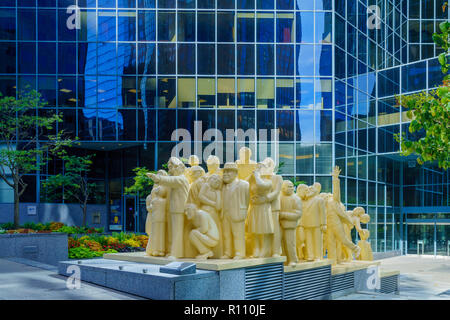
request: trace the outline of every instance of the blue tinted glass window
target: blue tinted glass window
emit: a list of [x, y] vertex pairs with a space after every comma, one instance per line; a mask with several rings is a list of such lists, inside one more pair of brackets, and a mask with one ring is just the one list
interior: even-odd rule
[[118, 14], [118, 40], [121, 41], [135, 41], [136, 39], [136, 12], [134, 11], [119, 11]]
[[4, 0], [0, 5], [0, 7], [12, 7], [16, 5], [16, 4], [15, 0]]
[[[257, 130], [264, 129], [269, 130], [274, 129], [275, 125], [274, 116], [274, 111], [272, 110], [257, 110]], [[238, 128], [243, 128], [239, 126], [238, 124]], [[254, 114], [251, 116], [254, 117]]]
[[197, 41], [204, 42], [214, 42], [215, 40], [215, 15], [214, 13], [204, 12], [198, 12], [197, 18], [198, 22], [197, 31]]
[[267, 44], [269, 45], [258, 44], [257, 47], [257, 74], [260, 75], [273, 75], [274, 73], [274, 50], [273, 45]]
[[296, 140], [303, 143], [314, 143], [314, 112], [309, 110], [296, 110]]
[[161, 8], [175, 8], [175, 0], [158, 0], [158, 7]]
[[[118, 85], [119, 91], [121, 87], [121, 106], [124, 107], [129, 107], [134, 108], [137, 106], [136, 103], [137, 102], [136, 97], [137, 90], [136, 81], [136, 77], [126, 76], [122, 76], [124, 77], [118, 77]], [[119, 98], [119, 103], [120, 101], [120, 96]]]
[[316, 22], [315, 20], [316, 27], [315, 32], [316, 30], [315, 41], [317, 43], [331, 43], [332, 39], [332, 14], [329, 12], [316, 12]]
[[335, 84], [335, 102], [336, 106], [340, 106], [344, 104], [345, 104], [345, 96], [346, 92], [345, 89], [345, 84], [344, 83], [340, 81], [336, 81]]
[[399, 68], [395, 68], [393, 69], [385, 70], [378, 73], [378, 77], [377, 81], [378, 87], [378, 93], [379, 97], [394, 95], [399, 93]]
[[158, 47], [158, 73], [161, 74], [175, 74], [175, 68], [176, 54], [175, 45], [173, 44], [159, 44]]
[[155, 8], [155, 4], [156, 0], [138, 0], [138, 7], [141, 8]]
[[349, 22], [355, 26], [357, 25], [357, 16], [356, 12], [357, 6], [357, 0], [347, 0], [347, 6], [346, 4], [347, 10], [347, 18], [348, 22]]
[[254, 14], [252, 13], [244, 13], [240, 12], [239, 14], [238, 12], [237, 25], [238, 23], [237, 30], [237, 35], [238, 33], [237, 40], [239, 42], [253, 42], [254, 40]]
[[428, 84], [429, 88], [433, 88], [438, 86], [442, 84], [443, 79], [444, 75], [442, 72], [440, 63], [437, 59], [433, 59], [428, 61], [428, 73], [429, 75], [428, 80]]
[[237, 9], [254, 9], [254, 0], [237, 0]]
[[296, 92], [297, 106], [301, 108], [313, 108], [314, 102], [314, 78], [298, 78], [296, 81]]
[[78, 37], [80, 41], [96, 41], [96, 12], [93, 10], [81, 10], [80, 15], [80, 29], [78, 32], [79, 36]]
[[141, 74], [155, 74], [156, 72], [156, 49], [155, 51], [156, 45], [154, 44], [138, 44], [138, 73]]
[[218, 12], [217, 15], [217, 25], [218, 23], [217, 32], [218, 42], [234, 42], [235, 38], [234, 39], [235, 29], [235, 16], [234, 12]]
[[348, 24], [347, 33], [347, 49], [348, 53], [354, 55], [352, 56], [356, 56], [357, 41], [356, 40], [356, 29], [353, 27], [349, 25]]
[[[57, 60], [56, 53], [56, 43], [39, 43], [38, 48], [38, 73], [43, 74], [56, 74], [56, 64]], [[75, 63], [75, 61], [71, 61], [71, 63]]]
[[[316, 142], [331, 141], [332, 141], [332, 113], [331, 111], [327, 111], [317, 110], [315, 113], [316, 121], [315, 125], [316, 131], [316, 136], [315, 138]], [[326, 172], [322, 172], [320, 173], [324, 173]]]
[[6, 96], [10, 96], [15, 97], [16, 93], [16, 80], [15, 76], [0, 76], [0, 92], [4, 97]]
[[98, 0], [98, 7], [107, 8], [111, 8], [116, 7], [116, 0]]
[[238, 75], [250, 75], [254, 74], [254, 60], [255, 56], [254, 49], [254, 45], [238, 45], [237, 61]]
[[3, 9], [1, 10], [0, 11], [0, 39], [3, 40], [15, 40], [16, 34], [16, 17], [15, 10], [13, 9]]
[[105, 108], [97, 110], [98, 131], [98, 135], [97, 139], [104, 141], [112, 141], [116, 140], [116, 136], [118, 127], [123, 131], [123, 117], [117, 115], [117, 110], [113, 109], [107, 109]]
[[114, 11], [99, 11], [98, 14], [98, 40], [101, 41], [115, 41], [116, 39], [116, 16]]
[[215, 1], [217, 0], [197, 0], [197, 7], [200, 8], [204, 8], [208, 9], [211, 8], [215, 8]]
[[414, 63], [416, 64], [407, 65], [402, 67], [402, 92], [409, 92], [424, 89], [426, 89], [426, 62]]
[[136, 0], [118, 0], [117, 6], [119, 7], [117, 8], [135, 8], [136, 6]]
[[217, 8], [222, 9], [234, 9], [235, 7], [235, 0], [217, 0]]
[[[315, 9], [318, 10], [332, 10], [332, 0], [316, 0], [315, 3]], [[340, 2], [342, 2], [341, 0]]]
[[257, 0], [257, 9], [273, 9], [274, 7], [274, 1], [272, 0]]
[[38, 39], [41, 40], [55, 40], [56, 38], [56, 10], [38, 10]]
[[217, 47], [217, 53], [218, 59], [217, 63], [218, 71], [217, 69], [218, 74], [227, 75], [231, 75], [235, 74], [235, 45], [233, 44], [218, 44]]
[[314, 0], [296, 0], [296, 8], [299, 10], [313, 10], [314, 8]]
[[75, 107], [76, 105], [76, 78], [74, 77], [58, 77], [58, 105], [61, 107]]
[[332, 74], [332, 46], [330, 45], [316, 45], [316, 75], [325, 76], [331, 76]]
[[119, 43], [118, 45], [117, 58], [118, 74], [136, 74], [136, 44], [132, 43]]
[[80, 74], [96, 74], [97, 62], [97, 43], [80, 43], [78, 46], [78, 69]]
[[178, 0], [178, 8], [195, 8], [195, 0]]
[[[75, 9], [72, 13], [68, 14], [67, 15], [67, 10], [63, 9], [65, 10], [58, 10], [58, 39], [64, 41], [75, 41], [76, 39], [77, 22], [74, 15], [72, 14], [77, 14], [76, 13]], [[79, 26], [81, 27], [81, 23]]]
[[154, 108], [156, 103], [156, 79], [153, 77], [141, 77], [138, 81], [138, 86], [139, 88], [138, 93], [139, 101], [138, 99], [139, 107], [146, 108]]
[[277, 45], [277, 75], [293, 75], [294, 73], [294, 46], [292, 45]]
[[274, 14], [272, 13], [258, 13], [257, 16], [257, 42], [273, 42], [274, 40]]
[[288, 43], [293, 42], [294, 33], [293, 35], [294, 29], [294, 15], [289, 13], [284, 13], [280, 14], [277, 14], [277, 42], [278, 42]]
[[296, 25], [296, 38], [297, 42], [310, 43], [314, 43], [314, 34], [311, 30], [313, 25], [314, 25], [314, 13], [312, 12], [298, 12], [297, 14]]
[[276, 85], [277, 104], [277, 108], [293, 108], [294, 106], [294, 94], [293, 79], [291, 79], [277, 78]]
[[41, 94], [43, 99], [48, 102], [47, 107], [52, 107], [56, 106], [56, 77], [54, 76], [39, 76], [38, 81], [38, 90]]
[[277, 5], [277, 9], [282, 10], [289, 10], [294, 9], [294, 0], [276, 0]]
[[18, 33], [18, 40], [36, 40], [36, 11], [32, 9], [19, 9], [17, 17]]
[[297, 75], [306, 76], [310, 76], [314, 75], [314, 45], [307, 45], [303, 44], [301, 45], [297, 45], [297, 60], [296, 64], [297, 68]]
[[332, 108], [332, 80], [329, 78], [320, 78], [315, 80], [315, 94], [316, 106], [314, 107], [321, 109], [328, 109]]
[[294, 139], [294, 111], [286, 110], [277, 110], [276, 113], [276, 121], [277, 123], [276, 128], [279, 129], [279, 140], [282, 141], [293, 141]]
[[56, 5], [55, 0], [38, 0], [38, 6], [41, 7], [55, 7]]
[[19, 68], [18, 72], [21, 73], [31, 73], [35, 74], [36, 72], [36, 44], [34, 43], [19, 43], [18, 46], [18, 64]]
[[336, 77], [341, 79], [346, 77], [346, 66], [345, 68], [346, 62], [346, 56], [344, 51], [339, 49], [338, 47], [335, 47], [335, 73]]
[[159, 12], [158, 15], [158, 40], [161, 41], [174, 41], [175, 33], [175, 13], [173, 12]]
[[98, 73], [102, 75], [113, 75], [117, 74], [117, 66], [118, 58], [116, 46], [114, 43], [98, 43]]
[[152, 41], [156, 40], [156, 25], [155, 12], [153, 11], [139, 11], [138, 20], [138, 40], [141, 41]]
[[121, 95], [117, 92], [118, 87], [117, 80], [116, 76], [98, 76], [98, 85], [97, 89], [98, 99], [98, 108], [116, 108], [118, 105], [117, 97]]
[[198, 73], [201, 74], [215, 74], [215, 45], [211, 44], [199, 44], [197, 53], [198, 57]]
[[21, 7], [35, 7], [36, 5], [36, 0], [17, 0], [17, 5]]
[[178, 12], [178, 41], [188, 42], [193, 41], [195, 41], [195, 12]]
[[136, 110], [126, 110], [120, 109], [122, 110], [118, 110], [117, 117], [117, 126], [118, 130], [117, 131], [118, 139], [126, 141], [132, 141], [136, 140], [137, 121], [136, 114]]
[[[176, 85], [175, 78], [164, 78], [158, 77], [158, 107], [163, 108], [174, 107], [176, 104]], [[160, 140], [170, 140], [170, 135], [173, 130], [169, 130], [170, 126], [168, 128], [166, 122], [160, 121], [163, 119], [159, 118], [160, 123], [164, 124], [165, 128], [162, 130], [167, 131], [167, 135], [169, 136], [169, 139], [163, 139], [161, 135], [159, 136]], [[175, 125], [177, 123], [173, 120], [177, 118], [174, 115], [170, 120], [171, 124]]]
[[195, 74], [195, 45], [187, 44], [179, 44], [178, 47], [178, 73], [183, 74]]

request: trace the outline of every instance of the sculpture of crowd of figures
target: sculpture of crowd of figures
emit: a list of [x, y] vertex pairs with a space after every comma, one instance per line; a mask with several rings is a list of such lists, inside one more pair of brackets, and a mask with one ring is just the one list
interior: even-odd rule
[[[156, 173], [147, 174], [154, 182], [154, 186], [146, 201], [148, 215], [145, 229], [150, 238], [146, 251], [148, 255], [166, 257], [170, 259], [185, 258], [208, 259], [236, 259], [286, 256], [288, 265], [294, 266], [301, 261], [313, 261], [328, 258], [335, 264], [350, 261], [354, 259], [373, 260], [371, 247], [368, 241], [369, 231], [361, 228], [361, 223], [368, 223], [370, 218], [360, 206], [348, 212], [340, 200], [339, 168], [335, 167], [332, 173], [333, 193], [321, 193], [321, 183], [315, 183], [311, 186], [300, 184], [296, 191], [293, 183], [274, 173], [275, 163], [270, 157], [259, 163], [251, 160], [251, 149], [244, 147], [239, 151], [240, 159], [232, 163], [226, 163], [221, 169], [219, 158], [211, 155], [207, 160], [207, 172], [201, 167], [197, 156], [191, 156], [188, 161], [188, 169], [180, 159], [173, 157], [168, 160], [168, 172], [161, 170]], [[356, 246], [351, 239], [351, 232], [354, 227], [358, 233], [360, 240]]]

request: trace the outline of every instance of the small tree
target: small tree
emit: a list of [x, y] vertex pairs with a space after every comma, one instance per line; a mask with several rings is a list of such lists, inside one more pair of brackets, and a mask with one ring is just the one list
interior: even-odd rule
[[47, 178], [42, 184], [44, 190], [49, 198], [52, 199], [62, 196], [64, 200], [73, 200], [77, 202], [82, 210], [83, 214], [82, 222], [82, 226], [86, 226], [87, 222], [87, 205], [90, 197], [94, 191], [96, 184], [94, 183], [89, 183], [88, 175], [91, 170], [92, 163], [92, 159], [95, 155], [80, 156], [72, 155], [68, 155], [65, 150], [58, 155], [64, 162], [64, 172]]
[[433, 34], [433, 41], [445, 51], [438, 56], [438, 58], [443, 74], [443, 84], [435, 90], [406, 96], [401, 96], [397, 98], [397, 103], [407, 109], [407, 117], [412, 120], [409, 126], [410, 134], [419, 133], [420, 139], [409, 139], [404, 135], [396, 135], [396, 139], [401, 143], [402, 150], [401, 154], [407, 156], [414, 153], [418, 154], [417, 162], [422, 165], [423, 163], [437, 161], [440, 168], [445, 170], [449, 168], [450, 162], [450, 94], [449, 87], [450, 85], [448, 56], [450, 45], [449, 40], [450, 22], [446, 21], [439, 25], [441, 32], [440, 34]]
[[152, 189], [153, 185], [153, 180], [150, 179], [146, 174], [149, 172], [157, 173], [153, 171], [149, 171], [146, 167], [137, 167], [133, 169], [133, 172], [135, 172], [134, 183], [133, 185], [129, 187], [125, 187], [125, 191], [124, 189], [125, 194], [137, 196], [138, 195], [142, 196], [146, 196], [149, 195]]
[[47, 103], [41, 99], [41, 95], [34, 90], [20, 94], [18, 98], [12, 97], [3, 97], [0, 92], [0, 177], [9, 186], [13, 189], [14, 197], [14, 224], [16, 228], [20, 225], [19, 216], [19, 210], [20, 198], [27, 189], [27, 184], [24, 180], [24, 175], [39, 170], [45, 164], [47, 152], [56, 150], [67, 142], [62, 139], [63, 130], [56, 135], [48, 135], [46, 132], [53, 130], [56, 123], [62, 121], [61, 116], [57, 114], [46, 116], [40, 115], [40, 111]]

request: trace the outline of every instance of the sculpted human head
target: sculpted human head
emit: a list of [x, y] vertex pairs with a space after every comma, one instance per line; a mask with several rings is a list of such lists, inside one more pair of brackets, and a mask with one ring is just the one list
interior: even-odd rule
[[207, 182], [214, 190], [220, 189], [222, 181], [221, 177], [217, 174], [213, 174], [208, 178]]
[[207, 164], [208, 172], [215, 172], [219, 169], [220, 165], [220, 160], [217, 156], [211, 155], [210, 155], [207, 160], [206, 162]]
[[262, 174], [265, 175], [273, 175], [275, 167], [275, 163], [273, 159], [268, 157], [263, 162], [265, 166], [266, 167], [262, 170]]
[[296, 191], [298, 196], [302, 199], [306, 199], [307, 194], [308, 190], [308, 186], [305, 184], [301, 184], [297, 186], [297, 191]]
[[227, 163], [224, 165], [223, 174], [223, 178], [222, 176], [223, 183], [227, 184], [231, 183], [237, 178], [238, 172], [237, 165], [234, 163]]
[[170, 175], [176, 176], [180, 175], [184, 173], [185, 167], [184, 163], [179, 159], [175, 157], [171, 157], [168, 162], [168, 170]]
[[291, 196], [294, 192], [294, 184], [290, 181], [288, 180], [284, 180], [282, 186], [282, 193], [286, 196]]
[[242, 147], [239, 151], [239, 155], [241, 160], [244, 160], [244, 163], [248, 163], [250, 162], [250, 158], [252, 154], [252, 152], [250, 148], [246, 147]]
[[320, 194], [321, 188], [321, 184], [317, 182], [308, 188], [307, 197], [309, 198]]
[[190, 203], [186, 205], [185, 212], [186, 216], [188, 220], [192, 220], [193, 219], [195, 215], [197, 210], [197, 206], [195, 204], [191, 203]]
[[198, 157], [195, 155], [191, 155], [188, 160], [188, 163], [191, 167], [198, 166], [200, 162]]
[[199, 166], [193, 166], [191, 170], [191, 175], [192, 181], [195, 181], [201, 177], [205, 174], [205, 172], [203, 168]]
[[353, 209], [353, 214], [356, 216], [360, 217], [365, 214], [365, 209], [362, 207], [357, 207]]

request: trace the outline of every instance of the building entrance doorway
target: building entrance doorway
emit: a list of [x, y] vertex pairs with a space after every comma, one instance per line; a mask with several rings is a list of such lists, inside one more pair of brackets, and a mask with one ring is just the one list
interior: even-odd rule
[[136, 198], [134, 197], [124, 197], [124, 206], [125, 214], [124, 212], [125, 220], [125, 231], [132, 232], [136, 232], [137, 224]]

